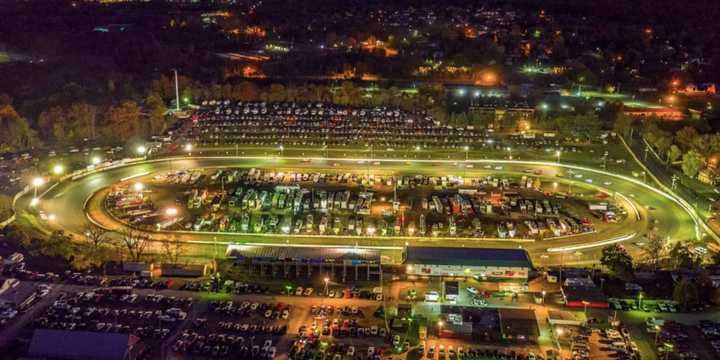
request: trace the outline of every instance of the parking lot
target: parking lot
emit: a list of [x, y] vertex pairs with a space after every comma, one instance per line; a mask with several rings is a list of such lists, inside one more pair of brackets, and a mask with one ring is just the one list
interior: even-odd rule
[[597, 226], [624, 221], [627, 212], [605, 194], [576, 186], [572, 197], [560, 189], [558, 183], [540, 179], [542, 174], [532, 170], [523, 176], [483, 177], [403, 175], [362, 175], [354, 173], [305, 173], [253, 168], [249, 169], [193, 169], [154, 174], [115, 186], [106, 200], [106, 205], [115, 216], [133, 226], [156, 229], [290, 235], [451, 237], [541, 239], [590, 232]]
[[308, 103], [302, 104], [290, 103], [238, 102], [210, 100], [202, 102], [202, 110], [197, 112], [197, 120], [182, 133], [197, 144], [219, 144], [285, 145], [330, 146], [339, 147], [371, 145], [384, 148], [403, 147], [435, 147], [456, 148], [475, 143], [484, 143], [486, 137], [471, 126], [458, 128], [443, 125], [424, 111], [411, 113], [388, 107], [351, 108], [337, 105], [321, 103]]

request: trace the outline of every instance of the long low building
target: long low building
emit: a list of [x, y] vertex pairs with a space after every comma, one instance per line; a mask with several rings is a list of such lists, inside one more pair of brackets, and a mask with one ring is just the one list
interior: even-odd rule
[[381, 257], [381, 251], [369, 249], [349, 247], [295, 247], [252, 245], [230, 244], [227, 248], [227, 256], [236, 259], [237, 264], [246, 266], [249, 273], [274, 278], [311, 278], [318, 275], [327, 276], [334, 280], [339, 280], [343, 282], [347, 280], [377, 280], [381, 274], [381, 265], [390, 262], [393, 255], [385, 251]]
[[407, 247], [404, 253], [403, 260], [408, 275], [425, 276], [458, 277], [474, 277], [482, 281], [512, 282], [525, 283], [528, 279], [528, 274], [533, 265], [526, 251], [521, 249], [466, 248], [446, 247]]

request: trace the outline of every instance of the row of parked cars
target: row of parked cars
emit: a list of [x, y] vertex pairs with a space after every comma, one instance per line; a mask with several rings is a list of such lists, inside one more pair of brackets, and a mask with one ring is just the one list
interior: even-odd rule
[[213, 302], [210, 303], [210, 307], [211, 311], [228, 315], [241, 316], [250, 316], [254, 315], [261, 316], [267, 319], [280, 319], [287, 320], [290, 314], [290, 305], [279, 303], [276, 304], [245, 301], [237, 305], [234, 301], [230, 300], [231, 301]]
[[195, 113], [197, 121], [188, 122], [189, 129], [181, 133], [189, 134], [194, 141], [205, 144], [216, 144], [225, 143], [263, 145], [276, 144], [280, 141], [286, 144], [349, 146], [354, 144], [363, 145], [369, 142], [378, 146], [393, 147], [439, 144], [459, 146], [471, 143], [484, 143], [485, 135], [471, 127], [455, 127], [442, 124], [426, 112], [409, 113], [396, 108], [380, 107], [355, 108], [323, 103], [278, 103], [256, 102], [233, 102], [226, 100], [208, 100], [206, 105]]
[[185, 320], [188, 316], [186, 310], [194, 301], [190, 298], [179, 298], [155, 294], [149, 294], [140, 301], [138, 295], [131, 292], [126, 288], [102, 288], [91, 291], [70, 293], [62, 293], [45, 312], [45, 313], [34, 321], [35, 326], [44, 328], [106, 332], [131, 333], [141, 338], [150, 338], [160, 339], [166, 337], [174, 326]]
[[532, 352], [526, 354], [517, 352], [513, 350], [507, 350], [491, 349], [455, 347], [449, 344], [446, 349], [444, 344], [430, 346], [426, 348], [425, 344], [421, 343], [418, 348], [418, 351], [423, 358], [432, 359], [444, 360], [446, 359], [455, 360], [495, 359], [500, 360], [542, 360], [543, 357]]
[[255, 341], [255, 336], [246, 338], [242, 336], [232, 334], [216, 333], [212, 333], [206, 336], [190, 330], [184, 330], [175, 342], [172, 348], [176, 353], [185, 354], [190, 354], [198, 356], [240, 359], [265, 359], [270, 360], [274, 359], [277, 354], [277, 349], [272, 339], [267, 339], [263, 341]]
[[659, 301], [655, 302], [645, 301], [639, 303], [638, 300], [626, 300], [611, 298], [609, 301], [611, 308], [617, 310], [629, 311], [640, 310], [646, 312], [665, 312], [674, 313], [678, 310], [677, 306], [674, 302], [666, 301]]
[[361, 351], [357, 345], [349, 345], [341, 343], [332, 342], [324, 346], [320, 346], [320, 342], [316, 336], [315, 338], [300, 338], [294, 341], [289, 352], [289, 358], [293, 360], [308, 360], [320, 358], [322, 359], [343, 360], [367, 359], [368, 360], [378, 360], [382, 359], [385, 352], [383, 348], [371, 346], [367, 347], [365, 351]]

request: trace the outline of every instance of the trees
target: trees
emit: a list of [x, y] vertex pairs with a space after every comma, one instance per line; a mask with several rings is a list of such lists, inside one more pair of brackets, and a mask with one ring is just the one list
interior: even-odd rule
[[110, 238], [104, 230], [98, 227], [92, 226], [87, 226], [83, 233], [85, 242], [81, 244], [83, 246], [78, 250], [80, 250], [73, 260], [73, 266], [78, 269], [82, 269], [104, 265], [107, 259], [109, 258], [108, 247], [110, 243]]
[[108, 128], [107, 129], [109, 137], [124, 141], [140, 133], [141, 128], [140, 117], [140, 108], [135, 101], [125, 101], [118, 106], [114, 106], [109, 109], [107, 115]]
[[646, 247], [645, 252], [648, 258], [650, 264], [653, 270], [657, 270], [660, 261], [664, 252], [665, 241], [661, 236], [657, 234], [656, 229], [653, 229], [648, 235], [648, 242]]
[[673, 291], [673, 300], [679, 303], [682, 307], [686, 308], [688, 306], [696, 304], [699, 300], [699, 291], [697, 287], [693, 282], [686, 278], [684, 278], [676, 284]]
[[91, 246], [93, 252], [97, 252], [101, 247], [109, 243], [109, 238], [104, 230], [98, 227], [92, 226], [87, 226], [84, 232], [85, 239]]
[[699, 135], [696, 129], [692, 127], [686, 126], [681, 129], [675, 133], [675, 142], [681, 146], [685, 149], [690, 148], [692, 143], [694, 139], [698, 137]]
[[177, 264], [181, 255], [184, 251], [184, 246], [177, 237], [173, 237], [171, 240], [162, 242], [162, 246], [164, 254], [163, 254], [167, 261], [173, 264]]
[[121, 233], [121, 243], [127, 251], [130, 259], [135, 262], [139, 261], [146, 252], [147, 248], [149, 244], [149, 239], [145, 235], [131, 230]]
[[693, 150], [691, 150], [684, 154], [682, 158], [682, 162], [681, 167], [684, 174], [689, 177], [694, 178], [702, 168], [705, 162], [705, 158], [700, 154]]
[[165, 129], [165, 114], [167, 109], [161, 97], [154, 93], [150, 93], [145, 101], [145, 111], [147, 114], [147, 131], [153, 134], [159, 133]]
[[96, 106], [83, 102], [71, 104], [70, 109], [67, 109], [66, 114], [69, 124], [73, 127], [76, 138], [81, 139], [85, 138], [94, 139], [97, 137], [97, 110]]
[[633, 272], [633, 264], [632, 259], [625, 249], [625, 248], [620, 245], [617, 244], [607, 247], [602, 250], [602, 255], [600, 260], [601, 264], [610, 270], [611, 274], [623, 280], [628, 280], [632, 278]]
[[670, 147], [667, 151], [667, 159], [669, 163], [673, 163], [679, 160], [682, 155], [682, 151], [680, 149], [677, 145], [674, 144], [670, 146]]
[[238, 100], [245, 101], [255, 101], [259, 99], [259, 91], [256, 86], [252, 83], [248, 81], [244, 81], [237, 85], [233, 89], [233, 97]]
[[11, 151], [19, 149], [24, 149], [32, 146], [36, 144], [37, 140], [35, 132], [30, 126], [26, 119], [20, 116], [10, 104], [0, 106], [0, 152]]
[[4, 194], [0, 194], [0, 221], [4, 221], [12, 215], [12, 198], [9, 196]]
[[701, 264], [702, 259], [697, 255], [690, 251], [691, 244], [687, 242], [676, 242], [670, 250], [668, 254], [672, 267], [677, 270], [688, 270], [696, 268]]
[[62, 129], [67, 121], [64, 109], [59, 106], [54, 106], [46, 110], [42, 111], [38, 117], [37, 126], [41, 136], [45, 139], [63, 139], [64, 135]]
[[556, 127], [566, 136], [576, 136], [588, 138], [594, 138], [599, 132], [601, 128], [600, 122], [596, 114], [592, 113], [584, 113], [586, 114], [566, 115], [559, 116], [555, 119]]
[[361, 99], [361, 91], [353, 83], [348, 81], [344, 81], [341, 85], [340, 90], [336, 91], [333, 97], [334, 101], [339, 104], [344, 105], [357, 105]]
[[623, 114], [620, 114], [615, 121], [614, 126], [614, 131], [623, 136], [628, 137], [632, 136], [634, 130], [637, 122], [633, 118]]
[[270, 87], [269, 91], [266, 96], [268, 101], [272, 102], [285, 101], [287, 97], [286, 94], [286, 87], [281, 84], [273, 83]]

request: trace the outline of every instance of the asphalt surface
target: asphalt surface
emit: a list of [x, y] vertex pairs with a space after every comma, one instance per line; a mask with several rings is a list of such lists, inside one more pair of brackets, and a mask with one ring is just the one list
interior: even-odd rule
[[[527, 170], [542, 170], [545, 181], [559, 181], [558, 191], [566, 192], [572, 188], [594, 186], [607, 191], [624, 202], [633, 202], [640, 216], [629, 224], [592, 234], [528, 243], [485, 241], [453, 241], [452, 246], [516, 248], [520, 246], [528, 250], [535, 264], [540, 266], [555, 265], [589, 264], [599, 259], [599, 252], [605, 241], [622, 238], [634, 254], [642, 256], [643, 235], [651, 223], [671, 241], [693, 239], [696, 235], [696, 226], [691, 216], [679, 205], [667, 197], [641, 184], [642, 178], [638, 180], [618, 177], [612, 174], [573, 169], [576, 174], [582, 174], [582, 178], [576, 178], [564, 168], [553, 163], [534, 165], [521, 162], [484, 160], [470, 161], [412, 160], [372, 160], [361, 163], [357, 160], [337, 159], [314, 159], [310, 161], [299, 158], [217, 158], [172, 159], [135, 164], [95, 173], [74, 181], [65, 181], [47, 192], [38, 206], [39, 210], [55, 215], [55, 220], [43, 225], [80, 235], [90, 225], [83, 206], [94, 193], [124, 179], [139, 175], [176, 169], [224, 167], [266, 168], [307, 171], [330, 172], [354, 172], [360, 174], [409, 174], [479, 176], [496, 175], [521, 175]], [[188, 252], [195, 252], [199, 256], [217, 255], [218, 244], [241, 241], [286, 244], [290, 243], [280, 235], [274, 238], [244, 239], [234, 235], [218, 233], [214, 234], [179, 234], [181, 240], [196, 243]], [[298, 242], [307, 245], [320, 244], [327, 245], [388, 246], [403, 247], [407, 239], [401, 237], [394, 239], [350, 238], [344, 239], [331, 239], [312, 238]], [[25, 196], [18, 201], [16, 209], [21, 213], [29, 208], [30, 196]], [[420, 245], [443, 246], [442, 241], [428, 239], [423, 241], [409, 241]], [[629, 210], [630, 217], [635, 217], [634, 210]], [[587, 177], [593, 180], [591, 185], [586, 182]], [[466, 164], [474, 164], [471, 169]]]

